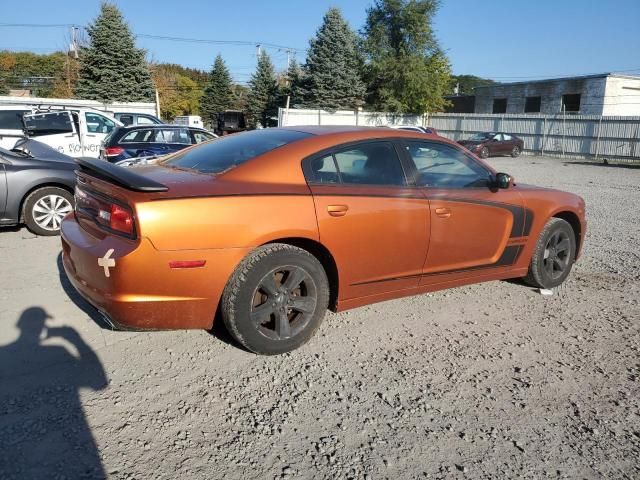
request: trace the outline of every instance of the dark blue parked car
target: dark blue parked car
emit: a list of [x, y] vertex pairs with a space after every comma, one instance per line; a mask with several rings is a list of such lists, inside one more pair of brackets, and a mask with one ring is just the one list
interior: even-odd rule
[[147, 157], [160, 156], [175, 152], [192, 145], [215, 139], [216, 135], [203, 129], [178, 125], [165, 125], [128, 126], [116, 128], [105, 139], [101, 148], [99, 157], [112, 163], [139, 157]]

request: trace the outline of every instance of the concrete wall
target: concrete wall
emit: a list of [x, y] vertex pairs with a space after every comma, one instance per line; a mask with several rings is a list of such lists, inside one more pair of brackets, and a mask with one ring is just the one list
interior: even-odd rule
[[613, 115], [626, 116], [633, 115], [640, 116], [640, 78], [627, 77], [621, 76], [612, 76], [607, 78], [605, 93], [603, 115]]
[[602, 103], [606, 88], [607, 77], [580, 78], [498, 85], [476, 88], [475, 113], [488, 114], [493, 113], [493, 102], [495, 98], [507, 98], [507, 114], [524, 114], [526, 97], [541, 97], [541, 108], [539, 113], [552, 115], [562, 112], [562, 94], [581, 94], [581, 100], [580, 115], [603, 115]]

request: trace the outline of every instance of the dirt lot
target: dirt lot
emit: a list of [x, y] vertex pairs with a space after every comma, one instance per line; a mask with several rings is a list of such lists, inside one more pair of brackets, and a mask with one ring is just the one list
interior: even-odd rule
[[222, 331], [216, 335], [201, 331], [144, 333], [113, 332], [100, 328], [60, 275], [58, 238], [35, 238], [24, 229], [0, 231], [0, 478], [240, 478], [244, 479], [281, 478], [640, 478], [640, 335], [640, 169], [563, 163], [559, 160], [525, 157], [490, 159], [499, 170], [512, 173], [519, 181], [561, 188], [580, 194], [587, 201], [589, 228], [585, 251], [565, 286], [548, 298], [517, 282], [494, 282], [384, 303], [327, 317], [317, 336], [303, 349], [280, 357], [258, 357], [235, 347]]

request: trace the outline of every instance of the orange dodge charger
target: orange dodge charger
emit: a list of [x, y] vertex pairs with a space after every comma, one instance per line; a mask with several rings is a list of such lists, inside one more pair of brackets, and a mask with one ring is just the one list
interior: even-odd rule
[[75, 210], [62, 223], [63, 264], [71, 283], [116, 329], [210, 329], [218, 314], [237, 341], [253, 353], [275, 354], [289, 351], [307, 342], [321, 323], [327, 308], [338, 311], [390, 299], [483, 281], [522, 277], [533, 286], [551, 289], [565, 280], [580, 252], [586, 229], [584, 200], [573, 194], [514, 183], [510, 175], [495, 172], [489, 165], [452, 142], [438, 136], [384, 128], [326, 127], [294, 127], [258, 130], [229, 136], [183, 150], [153, 165], [125, 168], [97, 160], [78, 160]]

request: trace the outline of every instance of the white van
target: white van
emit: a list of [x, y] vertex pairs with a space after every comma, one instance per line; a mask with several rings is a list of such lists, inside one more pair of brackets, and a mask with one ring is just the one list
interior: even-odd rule
[[79, 108], [61, 109], [51, 108], [46, 110], [34, 108], [30, 109], [23, 107], [0, 106], [0, 146], [10, 150], [20, 137], [28, 136], [57, 149], [60, 152], [73, 157], [89, 157], [98, 158], [101, 145], [106, 136], [117, 127], [124, 125], [107, 113], [87, 108]]
[[196, 115], [189, 115], [187, 116], [179, 116], [175, 117], [173, 123], [177, 125], [189, 126], [192, 127], [203, 128], [203, 125], [201, 117]]

